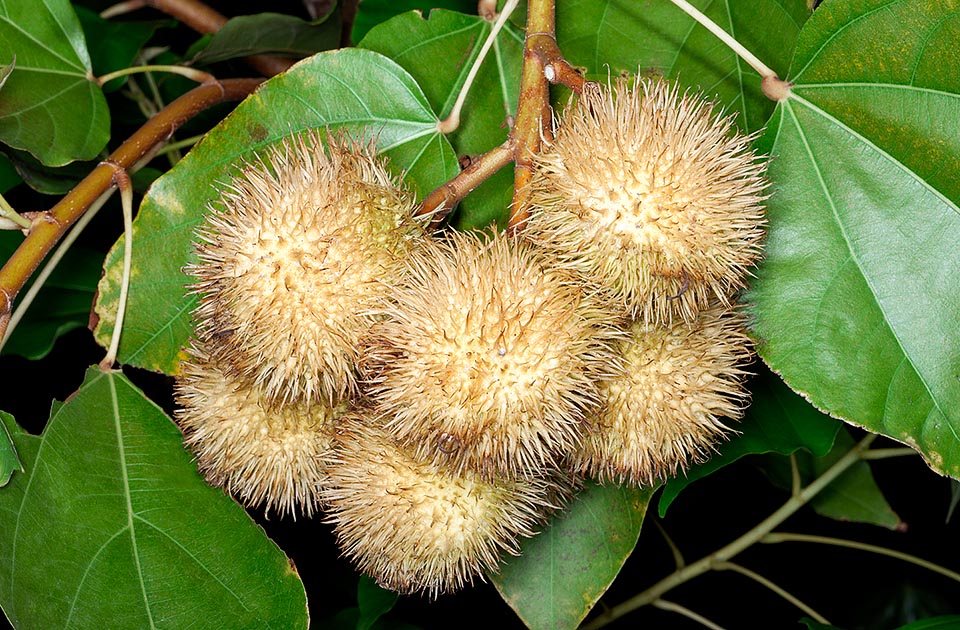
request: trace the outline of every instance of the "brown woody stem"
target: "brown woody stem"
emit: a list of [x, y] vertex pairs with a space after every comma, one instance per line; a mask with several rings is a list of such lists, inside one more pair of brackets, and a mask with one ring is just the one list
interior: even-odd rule
[[[227, 22], [228, 18], [198, 0], [146, 0], [146, 4], [177, 19], [199, 33], [204, 34], [216, 33]], [[251, 67], [268, 77], [284, 72], [293, 64], [293, 60], [264, 55], [255, 55], [245, 58]]]
[[491, 176], [513, 159], [513, 152], [510, 140], [503, 144], [472, 160], [470, 164], [460, 173], [455, 177], [430, 193], [423, 201], [417, 213], [419, 215], [432, 215], [431, 228], [436, 228], [456, 205], [468, 194], [480, 184]]
[[508, 229], [517, 230], [529, 217], [529, 193], [528, 186], [533, 176], [533, 158], [540, 150], [544, 131], [550, 128], [550, 111], [548, 82], [544, 73], [545, 66], [544, 57], [541, 51], [547, 44], [543, 40], [553, 40], [555, 46], [555, 0], [530, 0], [528, 4], [527, 27], [517, 117], [511, 136], [516, 166], [514, 183], [515, 187]]
[[0, 270], [0, 338], [5, 331], [10, 318], [13, 301], [43, 259], [71, 226], [77, 221], [97, 198], [113, 185], [114, 175], [118, 168], [129, 170], [158, 144], [166, 140], [178, 127], [201, 111], [219, 103], [242, 99], [251, 93], [263, 80], [257, 79], [231, 79], [201, 85], [175, 100], [149, 120], [102, 163], [80, 182], [49, 211], [35, 214], [28, 235]]

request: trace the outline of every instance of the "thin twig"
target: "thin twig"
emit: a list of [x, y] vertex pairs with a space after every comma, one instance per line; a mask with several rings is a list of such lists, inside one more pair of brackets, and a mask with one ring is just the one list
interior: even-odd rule
[[761, 538], [759, 542], [767, 544], [772, 544], [784, 542], [808, 542], [856, 549], [895, 558], [921, 567], [945, 576], [960, 583], [960, 574], [934, 563], [912, 555], [883, 547], [854, 541], [829, 537], [781, 532], [767, 534]]
[[674, 588], [710, 570], [715, 564], [727, 561], [759, 541], [810, 501], [815, 496], [853, 465], [862, 460], [863, 454], [878, 436], [870, 433], [829, 468], [795, 496], [791, 496], [780, 508], [753, 528], [724, 547], [669, 575], [644, 591], [602, 613], [583, 626], [583, 630], [596, 630], [636, 609], [651, 603]]
[[698, 614], [693, 611], [674, 602], [662, 599], [658, 599], [650, 603], [655, 607], [667, 611], [676, 613], [686, 617], [702, 625], [711, 630], [725, 630], [723, 627]]
[[422, 202], [417, 212], [419, 216], [432, 215], [431, 227], [436, 228], [449, 213], [466, 195], [512, 160], [513, 154], [511, 145], [508, 141], [503, 144], [476, 158], [460, 173], [455, 177], [430, 193]]
[[739, 573], [760, 584], [778, 595], [820, 623], [830, 625], [828, 620], [798, 598], [767, 578], [741, 565], [727, 561], [715, 563], [714, 570], [730, 570]]
[[27, 230], [31, 227], [31, 222], [28, 218], [21, 215], [11, 206], [9, 204], [1, 194], [0, 196], [0, 217], [9, 220], [21, 228]]
[[873, 449], [864, 454], [864, 460], [878, 460], [898, 457], [911, 456], [916, 456], [920, 454], [917, 451], [908, 447], [899, 447], [895, 448]]
[[687, 564], [679, 548], [668, 534], [664, 527], [657, 519], [653, 521], [664, 538], [664, 539], [672, 553], [676, 569], [681, 569]]

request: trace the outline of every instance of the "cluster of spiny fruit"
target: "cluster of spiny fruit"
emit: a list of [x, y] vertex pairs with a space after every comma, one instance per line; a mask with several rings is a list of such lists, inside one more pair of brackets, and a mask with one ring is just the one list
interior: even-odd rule
[[496, 569], [502, 552], [517, 553], [519, 539], [533, 534], [587, 476], [609, 483], [651, 484], [708, 455], [744, 406], [743, 376], [751, 351], [734, 298], [761, 249], [764, 194], [763, 161], [713, 106], [658, 79], [589, 90], [563, 114], [536, 165], [529, 220], [515, 233], [429, 233], [412, 196], [365, 143], [311, 132], [289, 138], [258, 162], [244, 164], [199, 232], [196, 262], [188, 267], [198, 299], [196, 335], [177, 386], [178, 420], [206, 478], [249, 505], [294, 515], [324, 511], [345, 554], [387, 589], [437, 595]]

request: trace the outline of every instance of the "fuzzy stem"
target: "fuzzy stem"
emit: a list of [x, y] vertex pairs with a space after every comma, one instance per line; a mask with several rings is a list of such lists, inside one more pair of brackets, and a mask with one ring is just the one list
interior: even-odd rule
[[662, 599], [658, 599], [650, 603], [652, 606], [667, 611], [676, 613], [686, 617], [698, 623], [711, 630], [726, 630], [722, 627], [699, 614], [677, 603]]
[[538, 39], [543, 38], [555, 39], [555, 0], [530, 0], [528, 4], [527, 26], [516, 123], [511, 134], [514, 152], [515, 170], [514, 193], [508, 229], [516, 230], [525, 223], [529, 215], [529, 185], [533, 174], [533, 158], [540, 150], [544, 130], [550, 127], [550, 110], [548, 85], [544, 72], [544, 59], [538, 51]]
[[747, 568], [733, 562], [725, 561], [716, 563], [713, 567], [716, 570], [730, 570], [739, 573], [765, 587], [778, 595], [820, 623], [827, 625], [830, 623], [828, 620], [798, 598], [767, 578]]
[[[226, 17], [198, 0], [146, 0], [145, 4], [165, 13], [177, 19], [199, 33], [204, 34], [216, 33], [228, 21]], [[287, 70], [294, 62], [288, 59], [264, 55], [253, 55], [245, 58], [249, 65], [266, 76], [273, 76]]]
[[107, 353], [99, 365], [102, 370], [107, 371], [112, 369], [117, 357], [125, 312], [131, 272], [132, 252], [132, 221], [133, 189], [129, 174], [123, 169], [117, 168], [114, 174], [113, 179], [121, 195], [121, 200], [124, 229], [124, 244], [122, 272], [117, 310], [110, 344]]
[[201, 84], [206, 82], [215, 80], [214, 76], [206, 72], [185, 66], [169, 65], [145, 65], [125, 68], [109, 73], [97, 78], [98, 85], [102, 86], [108, 82], [116, 78], [133, 74], [151, 72], [155, 71], [172, 73], [181, 75]]
[[863, 454], [878, 435], [874, 434], [869, 434], [816, 479], [803, 489], [795, 496], [791, 496], [781, 507], [759, 524], [729, 544], [707, 556], [669, 575], [646, 590], [607, 610], [582, 627], [583, 630], [592, 630], [600, 628], [634, 610], [651, 603], [670, 590], [710, 570], [715, 564], [727, 561], [759, 541], [776, 527], [796, 512], [821, 491], [852, 466], [863, 459]]
[[775, 101], [782, 101], [789, 97], [791, 87], [789, 83], [780, 79], [776, 73], [733, 37], [727, 33], [717, 24], [685, 0], [671, 0], [675, 5], [718, 38], [757, 72], [761, 77], [761, 89], [768, 98]]
[[451, 133], [460, 126], [460, 114], [469, 91], [490, 49], [510, 15], [517, 7], [519, 0], [507, 0], [507, 1], [482, 46], [460, 90], [457, 98], [449, 115], [438, 123], [438, 130], [443, 134]]
[[417, 216], [432, 215], [431, 228], [436, 228], [456, 205], [468, 194], [480, 184], [491, 176], [513, 159], [513, 152], [510, 142], [508, 141], [473, 160], [464, 170], [452, 179], [430, 193], [422, 202], [417, 212]]
[[764, 535], [759, 542], [767, 544], [772, 544], [784, 542], [805, 542], [823, 544], [862, 550], [898, 559], [921, 567], [931, 571], [945, 576], [960, 583], [960, 574], [934, 563], [912, 555], [887, 548], [849, 540], [813, 535], [786, 533], [777, 532]]
[[[29, 234], [0, 270], [0, 336], [6, 331], [14, 299], [44, 258], [67, 231], [112, 184], [114, 167], [101, 163], [50, 210], [36, 215]], [[148, 121], [115, 151], [109, 156], [109, 162], [120, 168], [129, 169], [153, 149], [155, 145], [164, 141], [181, 125], [201, 111], [219, 103], [241, 99], [250, 94], [262, 81], [258, 79], [232, 79], [202, 85], [181, 96]]]
[[0, 197], [0, 218], [4, 218], [9, 220], [23, 229], [29, 229], [31, 226], [31, 221], [27, 218], [21, 215], [11, 206], [9, 204], [1, 194]]

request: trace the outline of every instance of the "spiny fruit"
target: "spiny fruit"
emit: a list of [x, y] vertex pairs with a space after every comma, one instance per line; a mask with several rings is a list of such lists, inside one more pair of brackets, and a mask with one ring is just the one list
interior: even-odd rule
[[328, 510], [327, 521], [335, 525], [335, 534], [345, 555], [383, 587], [403, 593], [423, 592], [432, 597], [460, 588], [489, 571], [495, 571], [502, 552], [518, 554], [517, 538], [530, 536], [569, 493], [569, 488], [548, 480], [523, 480], [488, 482], [469, 472], [460, 475], [415, 459], [380, 428], [361, 415], [345, 417], [338, 432], [335, 460], [324, 497]]
[[763, 231], [764, 163], [749, 150], [752, 137], [733, 132], [733, 118], [715, 114], [713, 105], [680, 91], [663, 80], [637, 79], [634, 85], [621, 78], [611, 86], [586, 92], [562, 117], [554, 140], [537, 159], [537, 170], [530, 187], [531, 215], [524, 231], [528, 237], [554, 252], [558, 259], [612, 290], [634, 318], [667, 324], [677, 316], [691, 322], [698, 311], [714, 299], [728, 305], [732, 293], [743, 286], [745, 274], [758, 258]]
[[268, 404], [322, 399], [331, 404], [356, 390], [355, 366], [358, 345], [372, 321], [366, 313], [383, 292], [383, 280], [391, 278], [424, 229], [413, 217], [414, 197], [387, 173], [383, 160], [374, 156], [371, 148], [344, 137], [329, 137], [325, 154], [318, 131], [289, 138], [270, 151], [265, 160], [247, 164], [222, 194], [222, 202], [199, 233], [198, 262], [186, 268], [196, 280], [192, 290], [201, 296], [196, 313], [198, 333], [230, 376], [250, 380]]
[[565, 270], [553, 269], [549, 259], [531, 245], [499, 232], [486, 242], [476, 234], [450, 233], [445, 240], [431, 240], [410, 255], [402, 281], [394, 285], [370, 336], [371, 344], [362, 365], [371, 383], [370, 393], [387, 429], [411, 449], [417, 458], [449, 466], [455, 471], [474, 470], [485, 476], [529, 476], [556, 465], [559, 457], [579, 443], [584, 415], [597, 407], [597, 381], [617, 370], [611, 341], [619, 334], [598, 301]]
[[326, 480], [326, 468], [332, 452], [333, 426], [341, 410], [332, 408], [324, 402], [301, 402], [279, 407], [264, 405], [261, 391], [257, 386], [231, 377], [200, 345], [191, 348], [192, 359], [182, 364], [182, 373], [177, 382], [176, 397], [180, 405], [175, 416], [185, 435], [185, 443], [196, 455], [200, 471], [212, 485], [221, 487], [247, 505], [276, 511], [282, 515], [312, 515], [319, 505], [320, 491]]
[[636, 321], [630, 329], [630, 338], [619, 345], [626, 362], [624, 374], [600, 384], [604, 404], [587, 434], [583, 447], [574, 457], [581, 472], [605, 480], [646, 485], [673, 475], [690, 462], [705, 459], [727, 430], [721, 418], [739, 419], [748, 396], [743, 384], [745, 366], [751, 355], [742, 316], [736, 311], [716, 305], [701, 311], [692, 323], [677, 321], [666, 328]]

